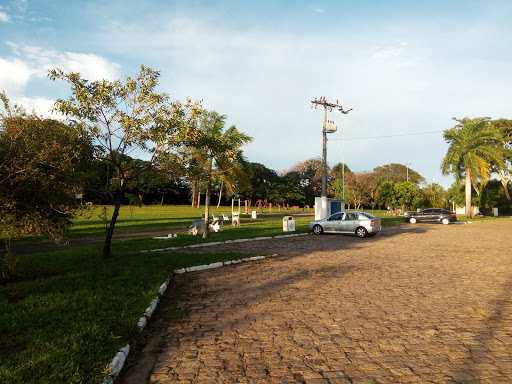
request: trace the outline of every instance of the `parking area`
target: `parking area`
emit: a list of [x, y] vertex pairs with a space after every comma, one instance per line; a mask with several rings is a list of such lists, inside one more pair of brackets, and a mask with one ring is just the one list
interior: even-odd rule
[[178, 276], [165, 301], [168, 305], [180, 307], [186, 315], [180, 320], [159, 319], [165, 323], [146, 352], [152, 354], [155, 362], [150, 375], [150, 383], [303, 383], [307, 384], [376, 383], [511, 383], [512, 376], [512, 219], [501, 219], [474, 224], [448, 225], [403, 225], [385, 229], [374, 238], [365, 239], [341, 235], [305, 236], [223, 246], [223, 251], [256, 252], [280, 255], [262, 262], [242, 264]]

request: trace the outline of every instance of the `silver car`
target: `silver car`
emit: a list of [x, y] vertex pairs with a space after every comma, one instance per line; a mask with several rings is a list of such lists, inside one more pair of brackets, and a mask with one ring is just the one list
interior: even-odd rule
[[339, 212], [334, 214], [327, 218], [310, 222], [309, 226], [309, 230], [318, 235], [324, 233], [339, 233], [356, 234], [358, 237], [363, 238], [369, 236], [373, 236], [382, 229], [381, 222], [382, 220], [366, 212], [352, 211], [348, 212]]

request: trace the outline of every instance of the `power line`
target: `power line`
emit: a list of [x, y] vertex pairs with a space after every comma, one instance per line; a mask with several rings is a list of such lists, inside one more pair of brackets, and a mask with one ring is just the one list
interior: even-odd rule
[[[430, 131], [428, 132], [420, 132], [416, 133], [400, 134], [394, 135], [378, 136], [370, 137], [350, 138], [346, 138], [343, 140], [363, 140], [372, 139], [389, 138], [394, 137], [411, 136], [422, 135], [436, 133], [445, 132], [443, 131]], [[331, 141], [339, 141], [344, 139], [328, 139]]]

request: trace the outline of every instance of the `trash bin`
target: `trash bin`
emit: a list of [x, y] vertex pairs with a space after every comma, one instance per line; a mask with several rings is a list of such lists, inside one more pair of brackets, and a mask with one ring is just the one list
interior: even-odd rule
[[233, 213], [232, 216], [232, 225], [238, 226], [240, 225], [239, 214], [240, 213]]
[[250, 216], [254, 219], [258, 218], [257, 217], [257, 213], [254, 209], [251, 214], [253, 216]]
[[292, 216], [285, 216], [283, 219], [283, 232], [294, 232], [295, 230], [295, 221]]
[[496, 217], [498, 217], [498, 209], [497, 207], [493, 207], [493, 215]]

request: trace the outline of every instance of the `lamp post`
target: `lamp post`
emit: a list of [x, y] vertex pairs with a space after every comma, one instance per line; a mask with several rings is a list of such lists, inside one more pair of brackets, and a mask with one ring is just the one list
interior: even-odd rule
[[336, 107], [341, 113], [346, 114], [353, 109], [345, 111], [341, 105], [339, 105], [338, 100], [335, 104], [327, 101], [325, 97], [320, 97], [320, 99], [311, 101], [311, 107], [316, 109], [318, 105], [322, 105], [324, 107], [323, 122], [323, 137], [322, 160], [322, 175], [321, 198], [322, 202], [321, 213], [321, 217], [323, 218], [327, 217], [327, 146], [327, 138], [326, 134], [335, 132], [337, 129], [336, 125], [332, 122], [327, 122], [327, 108], [330, 112]]
[[345, 170], [344, 151], [344, 117], [342, 114], [342, 199], [345, 200], [345, 195], [344, 180]]
[[404, 164], [406, 167], [406, 180], [409, 181], [408, 174], [408, 166], [411, 165], [411, 162], [405, 162]]

